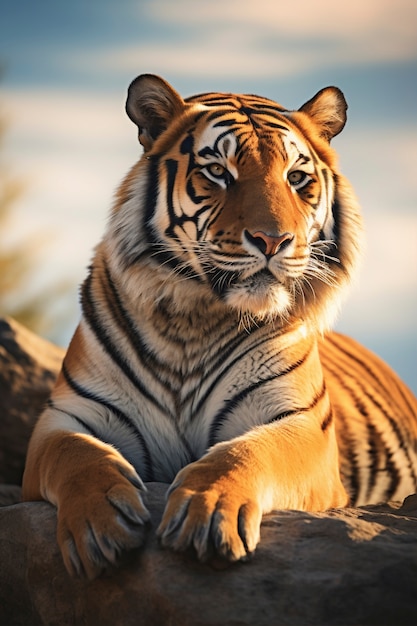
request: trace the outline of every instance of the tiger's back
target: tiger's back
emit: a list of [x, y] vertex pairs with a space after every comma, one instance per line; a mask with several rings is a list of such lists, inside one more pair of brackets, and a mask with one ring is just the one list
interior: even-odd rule
[[327, 387], [336, 419], [336, 432], [339, 449], [342, 480], [350, 495], [352, 504], [361, 505], [396, 500], [401, 501], [408, 495], [415, 492], [417, 487], [417, 399], [407, 386], [382, 359], [351, 338], [337, 333], [328, 333], [320, 343], [320, 355]]

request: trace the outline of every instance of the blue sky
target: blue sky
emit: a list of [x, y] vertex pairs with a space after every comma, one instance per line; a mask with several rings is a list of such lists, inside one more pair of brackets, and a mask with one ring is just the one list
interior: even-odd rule
[[125, 90], [132, 79], [144, 71], [163, 75], [183, 95], [212, 90], [258, 93], [275, 99], [286, 106], [297, 108], [323, 87], [334, 83], [344, 91], [349, 106], [347, 127], [333, 143], [340, 156], [341, 169], [352, 181], [362, 206], [367, 227], [368, 247], [360, 278], [344, 308], [337, 327], [357, 338], [385, 358], [417, 392], [417, 112], [417, 3], [413, 0], [352, 0], [347, 4], [327, 0], [300, 0], [296, 3], [267, 0], [81, 0], [66, 3], [55, 0], [1, 1], [0, 61], [4, 67], [0, 100], [0, 111], [10, 126], [1, 157], [11, 172], [25, 181], [25, 193], [18, 202], [8, 233], [1, 240], [3, 246], [28, 238], [37, 241], [41, 233], [46, 233], [39, 262], [35, 265], [31, 290], [67, 278], [74, 287], [58, 305], [69, 313], [66, 328], [50, 332], [51, 339], [66, 344], [78, 320], [77, 284], [83, 279], [93, 248], [102, 233], [115, 188], [140, 153], [135, 129], [124, 113]]

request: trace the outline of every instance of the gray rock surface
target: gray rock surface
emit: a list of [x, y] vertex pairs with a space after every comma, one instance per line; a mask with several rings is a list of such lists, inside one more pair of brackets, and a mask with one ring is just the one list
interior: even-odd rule
[[121, 567], [90, 583], [72, 579], [66, 573], [56, 541], [56, 510], [47, 502], [21, 503], [19, 484], [23, 469], [25, 451], [32, 427], [60, 367], [63, 351], [33, 335], [11, 320], [0, 321], [0, 484], [0, 488], [0, 626], [120, 626], [281, 626], [332, 625], [413, 626], [417, 625], [417, 495], [408, 497], [405, 502], [312, 514], [292, 511], [277, 512], [264, 517], [261, 532], [261, 542], [252, 560], [246, 563], [227, 566], [223, 563], [199, 564], [192, 553], [177, 554], [159, 547], [155, 532], [163, 510], [167, 486], [159, 483], [148, 484], [147, 499], [152, 518], [145, 546], [127, 556]]
[[34, 423], [48, 396], [58, 373], [64, 354], [64, 350], [39, 337], [12, 319], [0, 319], [0, 483], [21, 483], [27, 446]]
[[403, 506], [396, 505], [374, 506], [312, 514], [290, 511], [266, 515], [261, 530], [262, 542], [250, 562], [223, 567], [221, 563], [199, 564], [192, 553], [178, 554], [160, 548], [154, 534], [163, 509], [166, 484], [148, 484], [148, 504], [152, 513], [152, 522], [144, 548], [131, 554], [123, 566], [90, 583], [71, 579], [65, 571], [55, 539], [56, 512], [48, 503], [23, 503], [0, 509], [0, 624], [10, 626], [16, 625], [133, 626], [143, 625], [198, 626], [361, 625], [416, 625], [417, 618], [417, 496], [409, 497]]

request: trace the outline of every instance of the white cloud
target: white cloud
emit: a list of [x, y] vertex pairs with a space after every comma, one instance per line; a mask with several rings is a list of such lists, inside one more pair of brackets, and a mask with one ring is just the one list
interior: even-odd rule
[[[367, 245], [360, 277], [355, 290], [355, 299], [362, 299], [363, 307], [377, 308], [373, 317], [373, 324], [384, 324], [384, 314], [390, 308], [390, 304], [402, 298], [416, 301], [417, 295], [417, 214], [392, 212], [392, 214], [374, 211], [370, 212], [366, 220]], [[386, 308], [378, 309], [381, 302], [386, 302]], [[416, 326], [414, 317], [413, 326]]]
[[101, 236], [116, 187], [141, 152], [137, 139], [137, 131], [124, 112], [124, 103], [122, 99], [90, 94], [49, 90], [9, 90], [3, 90], [3, 108], [8, 124], [3, 159], [7, 156], [9, 171], [24, 183], [25, 191], [16, 204], [11, 230], [2, 234], [2, 245], [10, 245], [26, 238], [37, 240], [39, 233], [47, 233], [44, 255], [48, 274], [74, 275], [77, 281], [83, 277], [93, 247]]
[[384, 129], [364, 126], [348, 126], [335, 141], [342, 171], [351, 179], [359, 196], [365, 217], [372, 214], [379, 217], [382, 213], [386, 213], [394, 218], [402, 212], [408, 211], [417, 217], [416, 211], [417, 201], [417, 181], [415, 173], [415, 165], [417, 161], [417, 125], [408, 124], [401, 128], [396, 126], [390, 129], [386, 124]]
[[124, 94], [106, 95], [99, 94], [85, 90], [78, 92], [73, 89], [69, 90], [21, 88], [7, 88], [2, 90], [2, 107], [4, 115], [12, 133], [16, 127], [22, 137], [30, 136], [31, 142], [51, 141], [59, 145], [63, 139], [67, 143], [73, 140], [77, 142], [84, 136], [91, 146], [119, 144], [122, 136], [127, 134], [128, 127], [134, 135], [134, 127], [127, 117], [124, 112]]
[[337, 139], [342, 171], [350, 180], [358, 196], [364, 216], [367, 242], [365, 255], [358, 282], [343, 309], [343, 326], [358, 335], [365, 332], [395, 334], [401, 325], [401, 332], [416, 335], [417, 302], [417, 184], [415, 175], [416, 149], [416, 128], [391, 129], [385, 128], [383, 133], [376, 128], [348, 129]]
[[326, 37], [335, 39], [346, 36], [350, 38], [364, 34], [377, 34], [390, 33], [397, 38], [406, 38], [415, 50], [415, 23], [414, 19], [417, 15], [417, 7], [414, 0], [398, 0], [394, 3], [390, 0], [353, 0], [337, 4], [332, 0], [298, 0], [297, 4], [272, 0], [212, 0], [208, 2], [198, 2], [198, 10], [195, 0], [154, 0], [146, 5], [148, 15], [162, 22], [183, 26], [187, 25], [207, 27], [213, 27], [219, 31], [226, 26], [247, 26], [253, 29], [261, 29], [266, 33], [279, 33], [290, 36], [315, 38]]
[[133, 77], [142, 69], [169, 76], [194, 77], [230, 77], [261, 78], [293, 75], [298, 73], [320, 68], [401, 61], [415, 58], [417, 54], [416, 24], [417, 20], [417, 3], [413, 0], [353, 0], [336, 3], [332, 0], [299, 0], [295, 3], [272, 0], [212, 0], [208, 2], [189, 0], [153, 0], [136, 7], [136, 19], [149, 21], [149, 33], [154, 36], [138, 43], [130, 42], [125, 45], [107, 45], [101, 48], [71, 50], [61, 61], [61, 66], [87, 72], [123, 72]]

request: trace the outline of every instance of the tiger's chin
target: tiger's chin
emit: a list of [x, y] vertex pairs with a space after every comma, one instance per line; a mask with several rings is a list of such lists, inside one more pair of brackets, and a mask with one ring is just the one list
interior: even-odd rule
[[238, 310], [242, 318], [246, 320], [261, 321], [272, 321], [278, 318], [285, 319], [289, 312], [293, 304], [293, 299], [285, 286], [278, 283], [266, 285], [255, 285], [245, 282], [238, 285], [234, 285], [228, 292], [225, 298], [225, 302], [234, 309]]

